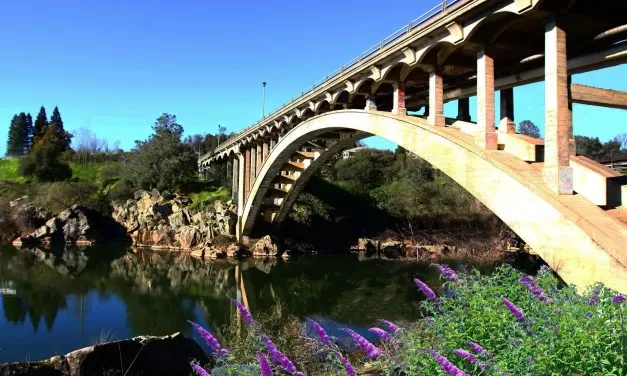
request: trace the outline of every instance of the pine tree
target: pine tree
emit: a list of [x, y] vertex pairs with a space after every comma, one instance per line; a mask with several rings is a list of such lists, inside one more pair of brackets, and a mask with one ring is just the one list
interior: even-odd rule
[[40, 138], [44, 135], [48, 127], [48, 123], [46, 111], [44, 107], [42, 106], [37, 117], [35, 121], [33, 135], [33, 144]]
[[25, 116], [25, 126], [23, 136], [23, 155], [28, 154], [32, 148], [34, 136], [33, 123], [32, 115], [28, 112]]
[[63, 151], [69, 150], [70, 148], [71, 139], [72, 135], [65, 131], [62, 118], [59, 111], [57, 106], [55, 106], [50, 120], [49, 127], [54, 129], [59, 139], [62, 140], [63, 147]]
[[11, 121], [10, 127], [9, 128], [7, 145], [6, 154], [8, 156], [16, 156], [21, 154], [21, 149], [20, 136], [18, 126], [18, 115], [14, 115]]

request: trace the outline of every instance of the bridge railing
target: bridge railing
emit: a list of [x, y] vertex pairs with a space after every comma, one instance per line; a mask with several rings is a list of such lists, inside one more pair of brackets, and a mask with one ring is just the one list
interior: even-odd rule
[[284, 110], [285, 108], [314, 91], [327, 82], [335, 78], [347, 70], [357, 65], [367, 58], [402, 38], [408, 35], [414, 30], [436, 17], [446, 12], [449, 7], [465, 0], [443, 0], [443, 1], [427, 11], [415, 19], [410, 21], [407, 25], [399, 29], [345, 64], [321, 80], [313, 84], [309, 90], [301, 92], [298, 96], [294, 97], [272, 112], [249, 127], [232, 136], [230, 140], [217, 147], [212, 153], [208, 153], [200, 159], [205, 159], [213, 154], [231, 146], [241, 137], [253, 131], [263, 122], [269, 117], [271, 117]]

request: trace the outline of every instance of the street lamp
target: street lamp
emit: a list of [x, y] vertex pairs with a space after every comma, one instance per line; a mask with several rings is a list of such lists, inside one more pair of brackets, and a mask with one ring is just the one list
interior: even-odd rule
[[266, 83], [264, 80], [262, 83], [262, 118], [265, 118], [265, 91]]

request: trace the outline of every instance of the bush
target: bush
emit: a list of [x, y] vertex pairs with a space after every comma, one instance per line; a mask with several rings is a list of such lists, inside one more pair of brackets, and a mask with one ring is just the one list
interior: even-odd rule
[[[382, 328], [369, 328], [381, 340], [375, 345], [351, 330], [346, 330], [355, 348], [366, 355], [372, 374], [405, 375], [624, 375], [626, 368], [625, 349], [627, 338], [624, 322], [625, 297], [599, 284], [592, 286], [582, 295], [578, 295], [574, 286], [563, 286], [548, 268], [543, 267], [535, 278], [522, 274], [508, 265], [498, 267], [492, 276], [482, 276], [476, 271], [458, 274], [445, 265], [436, 265], [446, 280], [437, 294], [421, 281], [415, 278], [416, 284], [427, 299], [421, 303], [421, 314], [416, 322], [404, 328], [382, 320]], [[252, 364], [259, 352], [276, 364], [272, 367], [281, 374], [297, 374], [295, 370], [284, 373], [291, 354], [298, 370], [306, 368], [316, 374], [338, 373], [338, 369], [351, 370], [345, 348], [336, 338], [329, 338], [322, 327], [314, 321], [310, 323], [320, 342], [308, 346], [304, 330], [287, 329], [289, 325], [278, 331], [280, 343], [272, 344], [263, 336], [262, 325], [252, 319], [242, 306], [236, 302], [247, 324], [246, 329], [240, 330], [241, 326], [231, 325], [235, 334], [228, 344], [233, 347], [230, 353], [221, 348], [218, 364], [222, 370], [236, 369], [236, 364]], [[291, 353], [281, 353], [279, 349], [285, 349]], [[355, 374], [345, 370], [346, 375]]]

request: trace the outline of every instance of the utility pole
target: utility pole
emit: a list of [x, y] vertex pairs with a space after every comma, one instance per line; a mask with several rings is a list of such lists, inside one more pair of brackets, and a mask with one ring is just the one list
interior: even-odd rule
[[218, 128], [217, 141], [217, 145], [219, 148], [220, 142], [220, 136], [221, 126], [222, 125], [218, 124]]
[[264, 80], [262, 83], [262, 118], [265, 118], [265, 88], [267, 83]]

